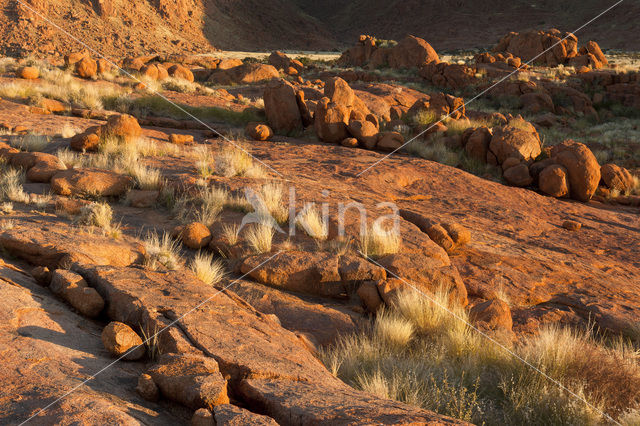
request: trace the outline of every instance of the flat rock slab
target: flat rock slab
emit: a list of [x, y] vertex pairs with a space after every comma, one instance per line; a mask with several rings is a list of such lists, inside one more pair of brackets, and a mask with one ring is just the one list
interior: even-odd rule
[[364, 320], [362, 316], [353, 311], [349, 306], [342, 304], [338, 301], [330, 301], [317, 297], [295, 295], [254, 282], [242, 280], [233, 285], [233, 291], [262, 313], [275, 315], [282, 326], [288, 330], [310, 336], [320, 345], [325, 345], [335, 343], [339, 336], [354, 333]]
[[163, 273], [134, 268], [96, 267], [80, 271], [88, 283], [98, 290], [107, 303], [106, 311], [112, 320], [143, 325], [147, 318], [161, 315], [170, 320], [177, 320], [176, 324], [194, 348], [217, 361], [221, 373], [229, 379], [229, 385], [234, 395], [264, 408], [264, 412], [281, 424], [354, 423], [366, 424], [379, 423], [392, 423], [461, 424], [430, 412], [381, 398], [352, 389], [337, 379], [309, 352], [295, 335], [255, 310], [231, 291], [223, 291], [204, 284], [188, 273], [177, 271]]
[[151, 424], [166, 425], [185, 424], [192, 412], [177, 406], [162, 406], [142, 400], [134, 391], [135, 385], [143, 366], [116, 364], [84, 385], [80, 384], [111, 363], [113, 359], [102, 347], [99, 326], [72, 312], [47, 289], [39, 286], [31, 277], [0, 260], [0, 297], [3, 301], [0, 305], [0, 353], [2, 357], [2, 368], [0, 372], [0, 416], [3, 424], [19, 424], [79, 385], [78, 389], [35, 417], [29, 424], [113, 424], [128, 425]]
[[124, 241], [87, 233], [77, 229], [72, 232], [66, 226], [51, 224], [51, 225], [27, 223], [21, 223], [0, 233], [0, 246], [14, 255], [36, 265], [45, 266], [52, 270], [73, 264], [127, 266], [142, 260], [144, 249], [137, 243], [131, 244]]

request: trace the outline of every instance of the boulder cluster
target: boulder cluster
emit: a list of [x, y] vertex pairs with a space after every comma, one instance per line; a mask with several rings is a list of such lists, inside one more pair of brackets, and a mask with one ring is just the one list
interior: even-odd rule
[[596, 42], [590, 41], [578, 50], [578, 40], [576, 36], [570, 33], [563, 33], [556, 29], [544, 30], [534, 30], [520, 33], [512, 32], [504, 36], [492, 50], [496, 53], [508, 53], [521, 58], [524, 62], [532, 61], [536, 64], [554, 67], [562, 64], [577, 67], [601, 68], [609, 63]]
[[429, 43], [420, 38], [410, 35], [401, 40], [397, 45], [389, 47], [384, 47], [380, 46], [376, 39], [367, 35], [361, 35], [357, 44], [344, 52], [338, 61], [339, 65], [348, 66], [366, 67], [373, 69], [382, 67], [401, 68], [419, 68], [424, 65], [434, 62], [439, 62], [439, 58], [436, 52]]
[[73, 68], [75, 72], [79, 77], [89, 79], [95, 78], [98, 74], [102, 74], [110, 71], [112, 67], [110, 63], [105, 59], [101, 58], [97, 60], [93, 59], [88, 51], [85, 50], [80, 52], [76, 52], [69, 54], [64, 57], [65, 65], [68, 68]]
[[106, 124], [99, 126], [93, 126], [71, 138], [70, 143], [70, 148], [76, 151], [83, 152], [94, 152], [98, 150], [99, 146], [106, 138], [113, 137], [117, 138], [120, 142], [129, 143], [134, 141], [141, 136], [142, 130], [136, 118], [126, 114], [116, 114], [109, 117]]
[[480, 161], [501, 167], [504, 179], [511, 185], [521, 187], [537, 186], [541, 192], [547, 195], [559, 198], [569, 198], [585, 202], [590, 200], [596, 192], [601, 183], [608, 189], [614, 189], [621, 192], [629, 191], [633, 186], [633, 176], [625, 169], [614, 164], [608, 164], [601, 167], [594, 155], [586, 145], [570, 139], [543, 151], [538, 133], [531, 124], [519, 119], [514, 119], [508, 124], [490, 129], [486, 127], [470, 128], [463, 133], [462, 142], [467, 155]]
[[[316, 101], [305, 100], [304, 90], [297, 90], [289, 83], [283, 80], [273, 81], [265, 90], [264, 95], [265, 111], [268, 123], [275, 133], [288, 135], [298, 133], [312, 125], [319, 139], [329, 143], [338, 143], [344, 146], [392, 151], [404, 145], [404, 136], [393, 129], [398, 125], [404, 125], [403, 119], [414, 117], [424, 112], [429, 112], [435, 117], [449, 115], [452, 120], [463, 118], [465, 113], [464, 101], [460, 98], [442, 93], [433, 93], [422, 97], [407, 104], [390, 106], [385, 98], [362, 92], [358, 92], [369, 98], [366, 103], [341, 77], [331, 77], [326, 80], [321, 98]], [[258, 123], [250, 123], [246, 130], [247, 135], [257, 140], [267, 140], [271, 134], [270, 129]]]

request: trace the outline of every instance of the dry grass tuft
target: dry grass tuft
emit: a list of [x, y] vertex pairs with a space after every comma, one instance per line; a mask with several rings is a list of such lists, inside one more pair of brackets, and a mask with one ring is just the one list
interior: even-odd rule
[[46, 148], [49, 143], [49, 138], [44, 135], [28, 134], [15, 141], [10, 144], [14, 147], [23, 151], [34, 152], [41, 152]]
[[0, 197], [4, 200], [21, 203], [29, 203], [29, 196], [24, 192], [23, 185], [25, 178], [25, 174], [19, 170], [11, 168], [5, 168], [0, 175]]
[[222, 229], [222, 234], [223, 238], [229, 246], [233, 246], [237, 244], [239, 240], [239, 228], [237, 224], [225, 224]]
[[219, 260], [213, 261], [213, 255], [209, 255], [201, 253], [198, 253], [193, 260], [190, 266], [191, 269], [197, 277], [207, 285], [214, 285], [220, 282], [226, 275], [223, 262]]
[[[268, 183], [261, 187], [258, 193], [264, 202], [265, 207], [268, 213], [280, 224], [286, 223], [289, 217], [289, 211], [283, 203], [283, 186], [278, 183]], [[256, 212], [259, 214], [262, 212]]]
[[366, 257], [378, 257], [390, 254], [395, 254], [400, 250], [401, 244], [401, 237], [398, 231], [393, 229], [384, 229], [376, 224], [364, 232], [364, 234], [360, 235], [359, 250]]
[[261, 254], [270, 252], [272, 249], [272, 244], [275, 233], [274, 229], [268, 224], [256, 224], [251, 226], [245, 234], [245, 238], [255, 253]]
[[329, 230], [328, 225], [323, 219], [322, 216], [315, 205], [308, 204], [296, 219], [297, 224], [311, 237], [318, 240], [323, 241], [327, 239]]
[[91, 203], [91, 204], [82, 208], [79, 218], [79, 222], [85, 225], [98, 227], [106, 234], [110, 235], [115, 238], [119, 238], [121, 236], [120, 227], [118, 224], [113, 224], [113, 211], [108, 203]]
[[556, 327], [543, 328], [538, 335], [524, 338], [512, 348], [516, 354], [575, 393], [585, 398], [591, 407], [563, 390], [505, 350], [488, 341], [469, 326], [466, 309], [450, 299], [446, 291], [440, 290], [426, 296], [407, 290], [399, 293], [396, 303], [377, 317], [370, 330], [343, 337], [336, 346], [321, 352], [321, 357], [331, 371], [352, 386], [477, 424], [577, 424], [594, 425], [608, 422], [597, 410], [602, 410], [626, 423], [637, 418], [640, 405], [640, 352], [623, 339], [604, 340], [591, 330], [578, 331]]
[[180, 244], [165, 233], [160, 237], [155, 233], [149, 233], [143, 242], [146, 252], [144, 265], [151, 270], [157, 270], [161, 265], [170, 270], [174, 270], [178, 268], [181, 262], [180, 255]]
[[149, 168], [140, 163], [136, 163], [128, 168], [127, 173], [135, 180], [137, 188], [144, 190], [158, 190], [162, 186], [163, 182], [161, 175], [161, 171], [158, 169]]
[[414, 327], [412, 323], [405, 318], [383, 311], [378, 314], [374, 323], [373, 334], [378, 339], [385, 345], [402, 348], [408, 344], [413, 337]]

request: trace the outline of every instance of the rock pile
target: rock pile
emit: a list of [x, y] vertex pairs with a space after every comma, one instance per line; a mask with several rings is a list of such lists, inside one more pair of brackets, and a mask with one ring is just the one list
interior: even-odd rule
[[268, 60], [269, 64], [278, 69], [289, 75], [298, 75], [304, 69], [304, 65], [300, 61], [290, 58], [283, 53], [279, 51], [275, 51], [269, 56]]
[[278, 78], [280, 75], [278, 71], [274, 66], [258, 63], [246, 63], [227, 69], [219, 69], [213, 70], [207, 80], [209, 83], [220, 85], [243, 84], [254, 83]]
[[570, 33], [563, 33], [556, 29], [546, 31], [540, 30], [534, 30], [522, 33], [512, 32], [504, 36], [491, 51], [497, 53], [508, 53], [521, 58], [524, 62], [532, 61], [536, 64], [553, 67], [562, 64], [578, 67], [586, 66], [593, 68], [601, 68], [609, 63], [596, 42], [590, 41], [578, 50], [578, 40], [576, 36]]
[[401, 40], [397, 45], [390, 47], [380, 47], [375, 38], [367, 35], [361, 35], [357, 44], [344, 52], [338, 61], [339, 64], [346, 66], [366, 67], [373, 69], [384, 67], [399, 68], [419, 68], [427, 64], [434, 62], [439, 62], [439, 58], [435, 50], [423, 39], [410, 35]]
[[70, 143], [70, 149], [81, 152], [90, 152], [97, 151], [100, 143], [109, 137], [113, 137], [124, 143], [131, 143], [141, 136], [142, 130], [136, 118], [126, 114], [116, 114], [111, 116], [107, 119], [107, 123], [101, 126], [93, 126], [71, 138]]

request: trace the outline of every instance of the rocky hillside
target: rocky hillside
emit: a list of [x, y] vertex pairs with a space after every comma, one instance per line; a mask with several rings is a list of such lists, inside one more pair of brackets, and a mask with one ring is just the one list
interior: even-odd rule
[[[212, 51], [214, 47], [226, 50], [260, 50], [283, 49], [329, 50], [350, 45], [359, 34], [372, 34], [379, 38], [400, 39], [409, 33], [427, 39], [437, 50], [491, 46], [508, 31], [556, 27], [563, 31], [572, 31], [613, 3], [596, 0], [565, 2], [561, 5], [547, 0], [529, 2], [500, 0], [489, 4], [460, 0], [452, 7], [451, 3], [438, 0], [422, 1], [337, 1], [281, 0], [236, 2], [221, 0], [159, 0], [137, 1], [135, 9], [125, 0], [63, 0], [52, 2], [41, 0], [0, 0], [0, 54], [15, 54], [34, 51], [49, 54], [56, 52], [63, 54], [81, 47], [77, 41], [62, 37], [54, 25], [41, 19], [30, 8], [37, 10], [90, 46], [108, 54], [119, 56], [131, 53], [175, 53]], [[580, 37], [598, 40], [603, 47], [640, 50], [637, 39], [625, 35], [632, 31], [640, 13], [640, 6], [635, 3], [623, 3], [581, 32]]]
[[[287, 0], [273, 0], [266, 12], [262, 2], [254, 0], [243, 3], [213, 0], [153, 0], [136, 2], [136, 8], [130, 7], [131, 2], [123, 0], [64, 0], [53, 2], [42, 0], [0, 0], [0, 53], [14, 55], [34, 51], [46, 54], [61, 53], [78, 50], [84, 47], [76, 40], [61, 35], [57, 24], [89, 46], [105, 54], [117, 56], [140, 53], [168, 53], [207, 52], [218, 48], [241, 50], [253, 50], [285, 47], [303, 49], [327, 49], [333, 46], [330, 34], [314, 19], [291, 6]], [[43, 20], [41, 16], [45, 16], [54, 23]]]

